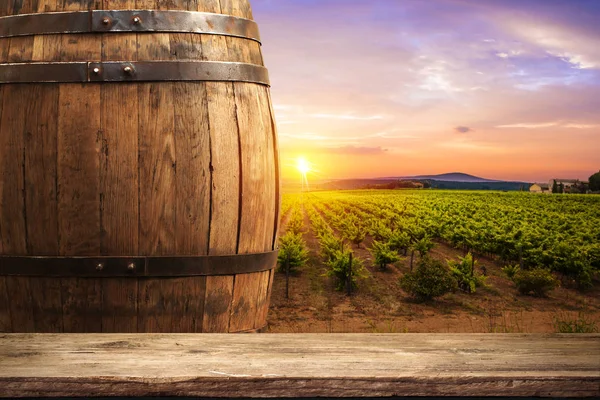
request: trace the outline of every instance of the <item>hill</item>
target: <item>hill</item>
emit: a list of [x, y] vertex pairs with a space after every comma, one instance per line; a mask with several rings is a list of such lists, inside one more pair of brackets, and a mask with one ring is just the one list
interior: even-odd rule
[[530, 183], [524, 182], [504, 181], [488, 179], [458, 172], [435, 175], [423, 175], [399, 177], [391, 177], [368, 179], [354, 179], [336, 180], [325, 182], [315, 186], [314, 189], [325, 190], [338, 190], [402, 188], [407, 186], [397, 183], [400, 182], [420, 183], [426, 188], [430, 187], [436, 189], [469, 190], [491, 190], [510, 191], [529, 190]]
[[452, 172], [454, 173], [448, 173], [436, 175], [422, 175], [411, 177], [402, 178], [400, 179], [419, 180], [431, 180], [445, 182], [469, 182], [476, 183], [501, 182], [503, 181], [492, 180], [479, 177], [463, 173]]

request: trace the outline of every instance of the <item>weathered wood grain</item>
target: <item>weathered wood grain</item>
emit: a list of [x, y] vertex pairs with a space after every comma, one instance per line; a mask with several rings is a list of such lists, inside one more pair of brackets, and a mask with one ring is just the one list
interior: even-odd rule
[[58, 134], [58, 210], [59, 232], [59, 250], [61, 255], [83, 256], [99, 254], [100, 249], [99, 182], [99, 150], [98, 133], [100, 129], [100, 85], [89, 85], [72, 84], [60, 86], [59, 103]]
[[261, 100], [261, 94], [265, 94], [256, 85], [243, 83], [235, 83], [235, 93], [242, 159], [243, 193], [239, 245], [238, 252], [245, 253], [267, 251], [272, 248], [274, 214], [275, 210], [275, 181], [273, 163], [274, 158], [271, 127], [265, 125], [264, 113], [268, 114], [270, 110], [264, 110], [264, 104]]
[[30, 282], [30, 277], [7, 276], [6, 279], [6, 289], [7, 297], [9, 300], [9, 314], [11, 318], [11, 323], [12, 327], [19, 327], [19, 332], [35, 332], [34, 307], [32, 302]]
[[210, 82], [206, 84], [209, 114], [210, 128], [211, 163], [210, 167], [212, 187], [212, 203], [210, 229], [210, 242], [209, 251], [211, 255], [218, 255], [235, 254], [237, 250], [238, 227], [240, 194], [240, 166], [238, 128], [235, 102], [232, 83]]
[[450, 396], [476, 397], [489, 396], [524, 397], [600, 397], [600, 335], [593, 335], [413, 334], [369, 334], [235, 335], [0, 335], [0, 397], [117, 396], [252, 397], [260, 398], [329, 397]]
[[0, 127], [3, 133], [0, 137], [0, 167], [2, 171], [0, 175], [0, 237], [1, 247], [4, 254], [27, 255], [27, 233], [25, 209], [24, 182], [24, 131], [27, 118], [26, 111], [26, 105], [30, 100], [30, 95], [27, 85], [18, 85], [9, 85], [3, 88], [2, 97], [2, 107], [0, 119]]
[[[273, 243], [273, 249], [277, 249], [277, 242], [279, 235], [280, 226], [282, 218], [281, 212], [282, 198], [281, 167], [281, 160], [278, 139], [277, 128], [271, 95], [270, 88], [264, 88], [267, 96], [267, 104], [269, 108], [270, 122], [273, 136], [275, 177], [276, 181], [275, 185], [276, 195], [276, 204], [274, 228]], [[269, 298], [268, 302], [270, 302]]]
[[63, 320], [62, 295], [61, 280], [56, 278], [30, 277], [30, 287], [33, 317], [35, 332], [46, 333], [59, 333], [64, 331]]
[[57, 177], [57, 140], [59, 89], [58, 85], [50, 84], [48, 85], [37, 85], [27, 88], [31, 95], [26, 105], [25, 133], [24, 142], [24, 169], [25, 207], [28, 254], [41, 256], [45, 255], [58, 254]]
[[6, 282], [7, 278], [3, 276], [0, 276], [0, 332], [12, 332], [12, 324], [10, 312], [10, 301], [8, 295], [7, 283]]
[[176, 253], [180, 255], [204, 255], [208, 253], [209, 241], [209, 230], [211, 206], [210, 190], [211, 185], [210, 166], [211, 159], [209, 115], [206, 97], [206, 87], [204, 83], [176, 83], [174, 87], [175, 127], [176, 158], [177, 162], [175, 211], [177, 228]]
[[65, 332], [82, 333], [95, 333], [102, 332], [102, 282], [98, 279], [70, 278], [61, 278], [61, 294], [63, 317], [63, 327]]
[[204, 306], [204, 312], [202, 328], [202, 332], [207, 333], [221, 333], [229, 331], [229, 325], [231, 314], [231, 308], [233, 296], [234, 276], [211, 276], [206, 278], [206, 286]]
[[[138, 87], [134, 85], [102, 84], [102, 138], [102, 146], [100, 155], [101, 231], [101, 253], [105, 255], [125, 256], [139, 254], [139, 211], [138, 120], [139, 106]], [[102, 332], [137, 332], [138, 292], [138, 281], [134, 279], [103, 279], [102, 284]], [[137, 34], [107, 34], [102, 37], [102, 61], [137, 60]], [[135, 9], [135, 0], [103, 0], [102, 8], [107, 9]]]

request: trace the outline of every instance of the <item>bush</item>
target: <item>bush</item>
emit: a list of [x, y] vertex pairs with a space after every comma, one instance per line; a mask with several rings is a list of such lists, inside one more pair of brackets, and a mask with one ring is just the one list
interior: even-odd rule
[[414, 273], [406, 273], [400, 280], [400, 285], [407, 293], [420, 300], [429, 300], [438, 297], [455, 290], [458, 284], [451, 274], [448, 268], [443, 265], [440, 261], [432, 259], [428, 257], [424, 257], [420, 261]]
[[328, 274], [330, 276], [336, 278], [336, 289], [342, 291], [346, 288], [348, 279], [351, 279], [353, 290], [357, 287], [358, 278], [364, 277], [363, 265], [356, 257], [352, 256], [352, 264], [350, 264], [350, 258], [351, 252], [347, 252], [337, 251], [332, 259], [327, 262], [327, 266], [329, 267]]
[[477, 287], [485, 286], [486, 277], [475, 272], [475, 268], [478, 264], [470, 252], [465, 257], [461, 257], [458, 261], [448, 261], [448, 265], [452, 274], [457, 281], [459, 289], [467, 293], [474, 293]]
[[508, 265], [504, 267], [503, 266], [502, 270], [506, 275], [508, 278], [514, 281], [514, 276], [515, 278], [516, 273], [520, 271], [520, 267], [517, 265]]
[[388, 264], [396, 262], [400, 260], [400, 258], [396, 252], [391, 249], [389, 243], [374, 241], [373, 246], [370, 250], [375, 259], [375, 263], [378, 265], [381, 270], [385, 270]]
[[520, 294], [531, 295], [538, 297], [545, 297], [547, 294], [558, 286], [558, 282], [551, 273], [551, 272], [546, 269], [540, 268], [536, 268], [531, 270], [519, 270], [514, 276], [514, 281]]
[[301, 236], [301, 235], [289, 232], [280, 238], [280, 245], [278, 257], [279, 269], [281, 271], [285, 271], [285, 266], [289, 259], [290, 271], [292, 271], [299, 267], [303, 266], [308, 261], [308, 251], [305, 243]]

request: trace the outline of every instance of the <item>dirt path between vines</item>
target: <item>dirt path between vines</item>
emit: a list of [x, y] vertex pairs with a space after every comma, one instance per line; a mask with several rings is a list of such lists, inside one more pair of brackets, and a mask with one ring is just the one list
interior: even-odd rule
[[[398, 279], [410, 269], [410, 255], [382, 272], [373, 265], [372, 257], [368, 249], [374, 240], [368, 236], [359, 249], [354, 249], [355, 255], [362, 260], [370, 276], [360, 281], [358, 291], [350, 297], [334, 290], [335, 284], [326, 274], [326, 269], [319, 256], [319, 243], [312, 230], [309, 218], [304, 211], [305, 232], [303, 236], [309, 250], [309, 263], [290, 277], [290, 299], [285, 298], [285, 273], [276, 273], [270, 310], [268, 332], [290, 333], [400, 333], [404, 332], [421, 333], [555, 333], [554, 319], [575, 320], [581, 313], [587, 321], [594, 322], [600, 329], [600, 285], [590, 292], [584, 294], [572, 289], [561, 287], [553, 291], [548, 298], [535, 298], [518, 294], [512, 282], [505, 277], [501, 270], [503, 266], [499, 261], [483, 257], [478, 258], [479, 265], [486, 267], [488, 288], [479, 288], [476, 294], [452, 293], [430, 303], [417, 303], [410, 299], [398, 286]], [[465, 253], [438, 241], [431, 253], [433, 257], [444, 262], [448, 259], [456, 259]], [[285, 224], [281, 232], [285, 234]]]

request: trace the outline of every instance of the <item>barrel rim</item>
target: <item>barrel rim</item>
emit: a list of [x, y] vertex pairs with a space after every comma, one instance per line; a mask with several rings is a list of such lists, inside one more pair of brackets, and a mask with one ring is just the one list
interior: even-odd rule
[[229, 255], [187, 256], [70, 256], [22, 256], [0, 255], [0, 276], [68, 277], [97, 278], [126, 278], [161, 277], [165, 278], [182, 277], [235, 275], [269, 271], [275, 268], [279, 251], [269, 251], [271, 252]]
[[59, 34], [92, 33], [127, 33], [138, 32], [189, 33], [219, 35], [243, 38], [261, 43], [258, 25], [254, 20], [225, 14], [180, 10], [164, 10], [133, 9], [129, 10], [104, 10], [70, 11], [20, 14], [0, 17], [0, 38], [40, 35]]
[[23, 63], [6, 63], [0, 64], [0, 84], [13, 83], [70, 83], [135, 82], [186, 81], [199, 81], [210, 82], [215, 81], [255, 83], [270, 86], [270, 81], [267, 68], [260, 65], [246, 63], [213, 61], [164, 61], [120, 61], [98, 62], [45, 62]]

